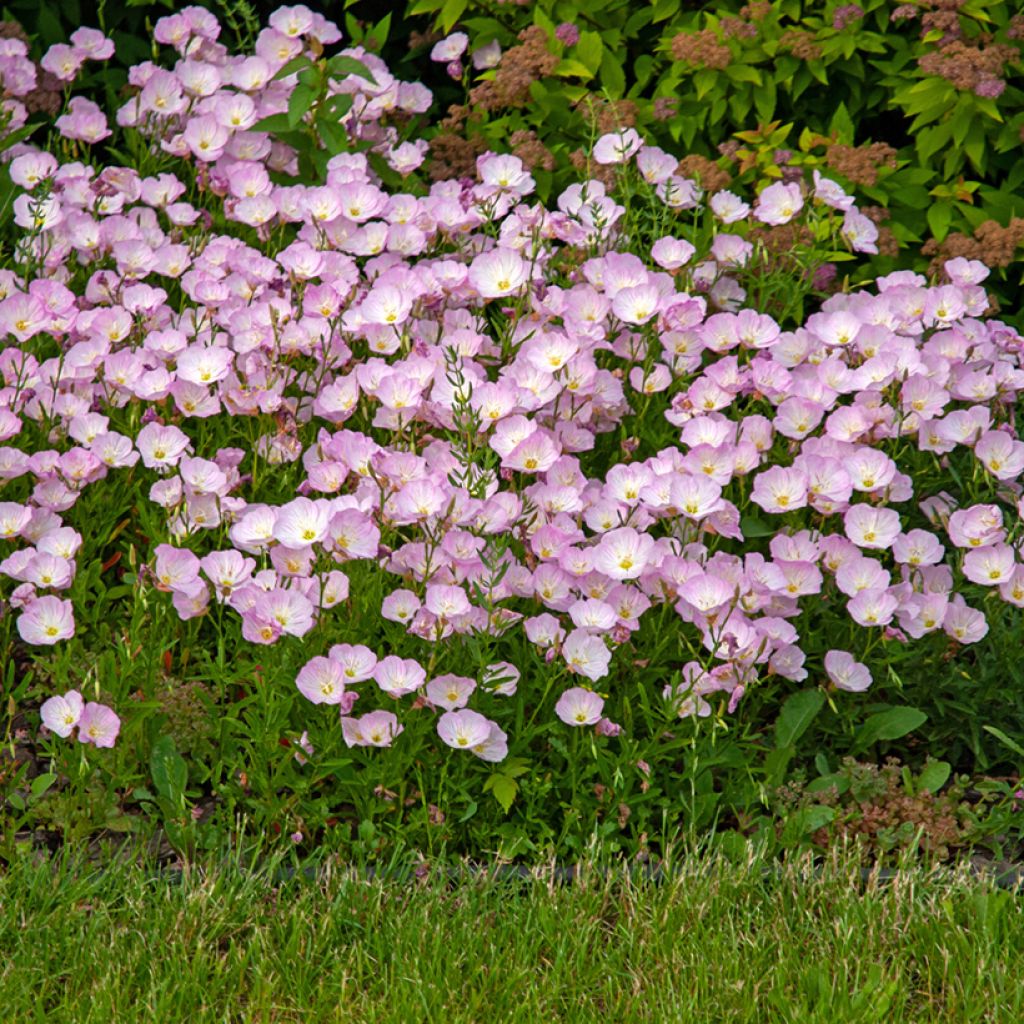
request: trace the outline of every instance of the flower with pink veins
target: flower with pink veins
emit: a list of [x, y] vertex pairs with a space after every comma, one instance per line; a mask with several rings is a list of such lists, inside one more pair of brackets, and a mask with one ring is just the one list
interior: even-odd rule
[[844, 529], [847, 537], [860, 548], [875, 549], [889, 549], [901, 532], [900, 515], [894, 509], [880, 508], [867, 504], [856, 504], [847, 510], [844, 516]]
[[654, 538], [631, 527], [622, 527], [605, 532], [593, 552], [594, 568], [615, 580], [635, 579], [643, 573], [647, 566], [655, 545]]
[[314, 704], [340, 704], [345, 695], [345, 679], [343, 669], [337, 661], [324, 656], [316, 656], [308, 661], [299, 672], [296, 678], [296, 685], [300, 693]]
[[403, 659], [397, 656], [391, 655], [378, 662], [374, 670], [373, 678], [382, 691], [396, 698], [412, 693], [422, 687], [426, 680], [426, 672], [420, 664], [413, 659]]
[[17, 619], [17, 630], [22, 639], [28, 644], [50, 646], [74, 636], [75, 630], [72, 602], [52, 596], [45, 596], [34, 599], [27, 604]]
[[581, 674], [594, 682], [608, 674], [608, 668], [611, 658], [611, 653], [601, 638], [588, 633], [584, 630], [574, 629], [565, 639], [562, 648], [563, 657], [570, 671]]
[[572, 687], [563, 692], [555, 706], [556, 715], [565, 724], [576, 727], [596, 725], [601, 719], [604, 700], [600, 695], [581, 687]]
[[40, 709], [42, 724], [53, 733], [63, 738], [68, 737], [80, 720], [84, 707], [83, 697], [76, 689], [67, 692], [62, 696], [54, 696], [45, 701]]
[[496, 298], [510, 295], [518, 291], [526, 283], [528, 275], [528, 266], [517, 251], [499, 246], [476, 257], [470, 265], [469, 274], [469, 283], [481, 298]]
[[446, 712], [438, 718], [437, 728], [438, 735], [445, 744], [454, 749], [471, 749], [487, 742], [493, 723], [484, 716], [468, 708]]
[[110, 707], [94, 702], [87, 702], [78, 721], [78, 740], [83, 743], [90, 743], [98, 747], [110, 748], [114, 747], [120, 728], [120, 719]]
[[365, 714], [359, 718], [341, 717], [343, 739], [348, 747], [360, 746], [381, 747], [390, 747], [393, 741], [404, 729], [393, 712], [379, 710]]
[[840, 650], [831, 650], [825, 656], [824, 663], [827, 674], [831, 682], [839, 689], [851, 692], [862, 692], [868, 689], [872, 684], [872, 675], [866, 666], [859, 662], [848, 652]]

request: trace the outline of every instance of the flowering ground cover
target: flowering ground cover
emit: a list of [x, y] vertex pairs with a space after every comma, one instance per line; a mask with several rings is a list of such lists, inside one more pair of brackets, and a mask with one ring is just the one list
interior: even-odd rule
[[[276, 10], [248, 52], [231, 52], [212, 13], [192, 6], [155, 21], [154, 58], [131, 67], [126, 91], [109, 111], [73, 88], [83, 69], [113, 56], [103, 32], [81, 28], [39, 62], [68, 89], [48, 137], [27, 118], [35, 66], [18, 38], [0, 44], [13, 236], [0, 281], [0, 654], [4, 670], [3, 857], [28, 844], [158, 832], [180, 853], [216, 847], [239, 820], [285, 845], [376, 853], [400, 842], [424, 852], [577, 855], [590, 844], [647, 858], [679, 835], [721, 827], [778, 841], [772, 801], [782, 785], [829, 799], [794, 799], [787, 845], [854, 830], [843, 797], [861, 784], [846, 758], [898, 755], [911, 814], [873, 829], [880, 850], [919, 845], [933, 854], [981, 834], [1014, 843], [1015, 777], [990, 780], [967, 802], [936, 803], [947, 781], [1022, 756], [1021, 641], [1021, 335], [992, 311], [982, 262], [951, 258], [934, 278], [900, 270], [854, 288], [844, 268], [877, 251], [878, 230], [850, 192], [819, 172], [750, 192], [703, 189], [670, 154], [625, 127], [597, 136], [579, 179], [545, 205], [519, 156], [487, 152], [471, 177], [428, 183], [419, 172], [428, 148], [414, 130], [432, 95], [300, 5]], [[766, 231], [792, 229], [788, 251], [765, 245]]]

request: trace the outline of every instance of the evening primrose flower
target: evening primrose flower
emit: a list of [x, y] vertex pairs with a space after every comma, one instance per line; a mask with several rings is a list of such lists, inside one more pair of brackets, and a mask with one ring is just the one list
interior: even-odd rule
[[343, 669], [337, 661], [323, 656], [318, 656], [309, 660], [298, 673], [296, 685], [300, 693], [314, 704], [340, 704], [345, 696], [345, 679]]
[[437, 732], [443, 742], [454, 749], [471, 749], [487, 742], [492, 724], [486, 717], [470, 709], [464, 708], [460, 710], [444, 712], [437, 721]]
[[121, 725], [120, 719], [110, 707], [94, 702], [87, 702], [78, 721], [78, 738], [80, 742], [93, 744], [97, 747], [112, 748], [115, 744]]
[[604, 700], [601, 696], [589, 690], [579, 687], [573, 687], [563, 692], [555, 706], [556, 715], [565, 724], [576, 727], [596, 725], [601, 719]]
[[826, 671], [830, 680], [837, 688], [851, 692], [862, 692], [868, 689], [872, 684], [873, 680], [870, 672], [866, 666], [859, 662], [848, 652], [840, 650], [830, 650], [825, 656], [824, 663]]
[[75, 627], [72, 602], [52, 596], [43, 596], [30, 601], [18, 617], [16, 625], [19, 634], [25, 642], [32, 645], [51, 646], [74, 635]]
[[67, 691], [63, 696], [54, 696], [45, 701], [40, 708], [40, 714], [43, 725], [55, 734], [63, 738], [68, 737], [80, 720], [84, 707], [84, 702], [80, 693], [76, 690]]
[[381, 710], [367, 713], [359, 718], [342, 716], [341, 721], [343, 739], [348, 747], [360, 746], [381, 747], [390, 747], [393, 741], [404, 729], [393, 712]]

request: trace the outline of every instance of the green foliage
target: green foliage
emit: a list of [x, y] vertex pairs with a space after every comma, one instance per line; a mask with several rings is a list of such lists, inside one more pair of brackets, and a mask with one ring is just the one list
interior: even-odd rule
[[[953, 27], [930, 4], [895, 8], [885, 0], [864, 0], [859, 4], [719, 1], [709, 6], [671, 0], [639, 4], [618, 0], [545, 0], [525, 6], [442, 0], [413, 0], [406, 12], [444, 34], [456, 28], [469, 33], [469, 51], [496, 39], [506, 53], [498, 69], [466, 74], [466, 93], [450, 87], [442, 102], [468, 105], [465, 134], [482, 148], [507, 151], [510, 139], [529, 133], [550, 152], [549, 162], [537, 180], [542, 195], [565, 187], [595, 134], [633, 125], [649, 140], [676, 154], [697, 154], [716, 163], [715, 176], [744, 185], [768, 183], [799, 167], [817, 168], [882, 208], [885, 244], [870, 273], [906, 266], [927, 271], [941, 255], [965, 255], [996, 263], [1002, 268], [1000, 295], [1010, 300], [1021, 282], [1019, 246], [1024, 245], [1024, 167], [1018, 159], [1024, 125], [1024, 94], [1019, 79], [1024, 18], [1015, 5], [982, 0], [958, 5]], [[501, 105], [483, 85], [513, 71], [534, 76], [529, 102]], [[521, 42], [525, 30], [542, 30], [553, 62], [543, 75], [524, 58]]]

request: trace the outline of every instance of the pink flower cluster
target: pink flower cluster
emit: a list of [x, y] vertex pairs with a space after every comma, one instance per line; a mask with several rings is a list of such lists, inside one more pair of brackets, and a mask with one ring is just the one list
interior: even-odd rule
[[79, 742], [107, 748], [113, 747], [120, 730], [120, 720], [110, 707], [94, 702], [84, 702], [78, 690], [71, 690], [60, 696], [54, 696], [45, 701], [40, 710], [43, 725], [59, 737], [66, 738], [77, 728]]
[[[477, 689], [514, 694], [520, 669], [495, 662], [484, 677], [429, 673], [420, 661], [379, 649], [380, 618], [400, 625], [427, 656], [458, 664], [461, 637], [522, 635], [571, 682], [554, 707], [561, 721], [615, 735], [594, 685], [625, 686], [641, 622], [651, 608], [670, 611], [691, 655], [663, 694], [680, 715], [708, 716], [718, 690], [732, 712], [743, 694], [771, 676], [800, 682], [810, 674], [796, 621], [803, 612], [824, 613], [855, 649], [872, 630], [894, 643], [941, 631], [958, 644], [980, 641], [988, 624], [959, 590], [975, 586], [1024, 607], [1024, 568], [1017, 539], [1024, 454], [1012, 413], [1024, 380], [1021, 337], [1003, 323], [986, 319], [985, 267], [962, 259], [947, 263], [947, 284], [895, 272], [870, 289], [835, 295], [792, 331], [751, 307], [736, 274], [753, 259], [750, 227], [806, 217], [834, 225], [854, 251], [873, 251], [869, 226], [836, 183], [770, 185], [750, 202], [727, 191], [710, 196], [674, 172], [678, 162], [629, 131], [598, 140], [595, 157], [643, 180], [673, 231], [637, 253], [616, 195], [594, 180], [569, 187], [552, 210], [529, 200], [535, 182], [515, 156], [481, 157], [477, 182], [440, 181], [422, 195], [387, 190], [364, 151], [332, 157], [322, 185], [274, 183], [297, 169], [295, 152], [254, 125], [287, 109], [295, 75], [276, 76], [291, 59], [340, 40], [336, 27], [301, 6], [278, 10], [248, 56], [229, 55], [210, 12], [192, 7], [158, 21], [155, 38], [179, 54], [172, 70], [140, 64], [116, 121], [180, 162], [180, 174], [67, 162], [23, 145], [12, 150], [11, 179], [18, 185], [19, 271], [0, 271], [0, 329], [10, 342], [0, 355], [0, 486], [22, 487], [24, 500], [0, 502], [0, 574], [15, 583], [8, 599], [26, 644], [53, 644], [75, 633], [69, 588], [83, 535], [65, 522], [86, 487], [142, 478], [167, 524], [144, 575], [186, 620], [227, 608], [250, 644], [304, 636], [350, 598], [352, 566], [382, 574], [389, 592], [365, 628], [367, 645], [338, 645], [309, 659], [295, 683], [311, 703], [337, 705], [349, 746], [389, 746], [403, 730], [397, 700], [435, 709], [440, 740], [490, 762], [506, 756], [508, 736], [468, 704]], [[335, 92], [356, 97], [344, 126], [352, 139], [407, 174], [424, 154], [386, 123], [390, 110], [421, 111], [431, 100], [423, 86], [398, 82], [374, 56], [350, 49], [373, 73], [336, 80]], [[916, 492], [912, 467], [964, 457], [984, 500]], [[849, 651], [832, 649], [822, 668], [837, 689], [865, 690], [872, 675]], [[74, 100], [60, 128], [65, 137], [91, 143], [109, 129]], [[634, 459], [647, 416], [672, 426], [673, 444]], [[373, 681], [387, 706], [352, 718], [358, 684]], [[298, 482], [286, 503], [260, 499], [266, 474]], [[28, 423], [54, 446], [29, 451], [16, 443]], [[748, 519], [774, 534], [766, 552], [744, 536]], [[700, 214], [715, 228], [705, 249], [688, 226]], [[105, 42], [83, 35], [76, 54], [103, 55]], [[457, 60], [464, 44], [450, 36], [439, 59]], [[639, 440], [604, 458], [617, 435]], [[204, 450], [199, 436], [234, 440]]]

